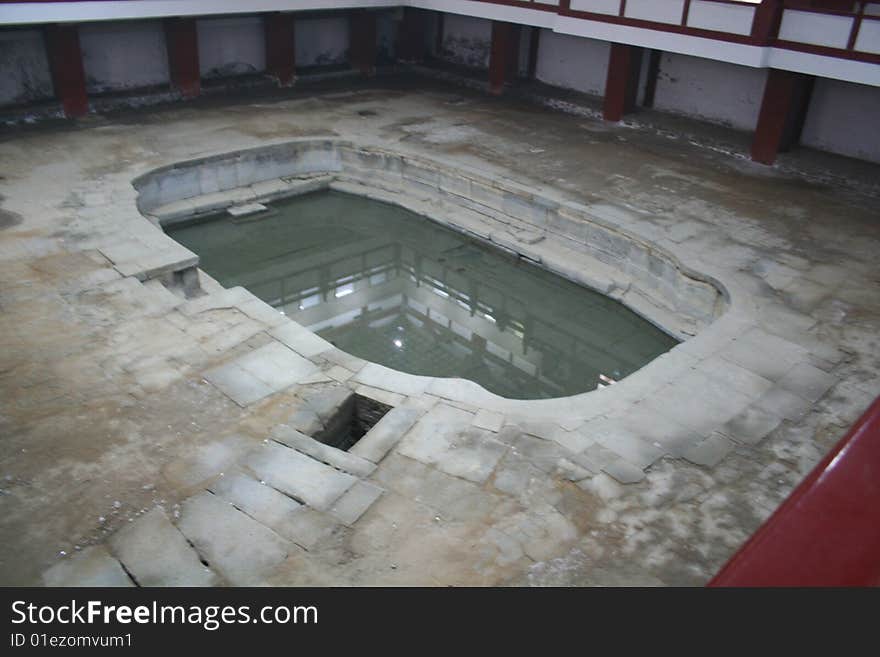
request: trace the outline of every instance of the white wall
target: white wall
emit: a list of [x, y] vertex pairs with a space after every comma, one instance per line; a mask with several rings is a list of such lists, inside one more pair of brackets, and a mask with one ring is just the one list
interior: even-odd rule
[[880, 88], [821, 78], [817, 78], [801, 138], [801, 145], [880, 163], [880, 131], [877, 123], [880, 118]]
[[447, 13], [444, 17], [442, 46], [439, 54], [440, 58], [457, 64], [474, 68], [488, 68], [491, 48], [491, 21], [486, 19], [463, 16]]
[[205, 78], [220, 77], [265, 71], [265, 42], [263, 22], [259, 16], [212, 19], [201, 19], [197, 21], [199, 60], [201, 76]]
[[759, 69], [683, 55], [664, 53], [661, 58], [654, 103], [655, 108], [745, 130], [753, 130], [757, 123], [767, 74], [766, 69]]
[[83, 24], [78, 28], [88, 92], [93, 93], [137, 88], [169, 83], [169, 72], [163, 27], [161, 21], [139, 21], [135, 22], [122, 22]]
[[0, 106], [19, 104], [53, 98], [53, 88], [43, 36], [41, 30], [0, 30]]
[[348, 61], [349, 37], [349, 22], [346, 16], [313, 19], [297, 18], [295, 25], [295, 35], [296, 67], [302, 67], [341, 64]]
[[610, 44], [606, 42], [554, 33], [546, 29], [541, 32], [539, 44], [536, 77], [542, 82], [591, 94], [604, 95], [610, 49]]

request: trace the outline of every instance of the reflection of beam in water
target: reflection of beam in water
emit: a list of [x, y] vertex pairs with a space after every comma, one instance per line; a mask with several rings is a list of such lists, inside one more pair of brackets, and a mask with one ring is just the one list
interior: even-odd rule
[[[325, 303], [338, 302], [351, 294], [359, 304], [371, 300], [374, 295], [368, 293], [363, 300], [364, 289], [379, 286], [403, 272], [411, 285], [401, 287], [423, 304], [446, 314], [460, 310], [485, 321], [468, 328], [486, 338], [492, 344], [487, 348], [497, 356], [510, 351], [538, 367], [542, 354], [555, 353], [557, 360], [577, 362], [595, 375], [598, 384], [598, 372], [613, 372], [619, 379], [621, 370], [627, 372], [636, 369], [640, 363], [623, 348], [612, 351], [607, 342], [580, 324], [561, 318], [552, 323], [545, 322], [540, 313], [541, 296], [526, 302], [499, 286], [482, 281], [469, 281], [467, 293], [449, 283], [450, 269], [447, 258], [428, 258], [414, 250], [376, 240], [368, 240], [367, 244], [359, 247], [349, 244], [328, 251], [320, 260], [320, 264], [313, 258], [309, 268], [298, 267], [295, 271], [276, 272], [277, 278], [256, 280], [245, 284], [251, 289], [265, 290], [276, 285], [279, 294], [268, 296], [270, 302], [305, 325], [317, 325], [321, 331], [324, 325], [301, 314]], [[489, 306], [480, 297], [485, 294], [501, 300], [497, 307]], [[346, 303], [346, 310], [336, 315], [354, 317]], [[433, 299], [417, 292], [426, 289], [433, 292]], [[306, 281], [309, 286], [298, 290], [296, 281]], [[617, 343], [624, 343], [625, 333]], [[458, 321], [462, 323], [460, 314], [456, 313]], [[540, 309], [528, 311], [537, 305]]]

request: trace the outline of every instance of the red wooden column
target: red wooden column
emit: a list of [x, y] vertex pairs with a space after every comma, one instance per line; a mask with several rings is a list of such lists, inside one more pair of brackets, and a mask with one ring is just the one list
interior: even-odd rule
[[643, 48], [616, 43], [612, 43], [610, 52], [603, 106], [603, 116], [605, 120], [617, 122], [621, 120], [625, 114], [632, 112], [635, 108], [637, 96]]
[[70, 117], [85, 116], [88, 112], [88, 97], [86, 89], [86, 83], [78, 34], [77, 25], [60, 25], [54, 24], [46, 26], [45, 31], [46, 48], [56, 97], [61, 101], [65, 116]]
[[164, 20], [164, 26], [170, 76], [172, 85], [185, 99], [196, 98], [200, 93], [200, 74], [196, 20], [192, 18], [169, 18]]
[[769, 44], [777, 36], [783, 12], [783, 0], [764, 0], [756, 7], [753, 22], [751, 36], [763, 45]]
[[273, 13], [264, 15], [266, 62], [267, 73], [276, 78], [281, 86], [289, 86], [293, 84], [295, 76], [295, 18], [293, 13]]
[[489, 69], [489, 93], [493, 95], [499, 95], [503, 92], [504, 84], [511, 82], [515, 78], [518, 67], [520, 26], [500, 21], [492, 21], [492, 30]]
[[376, 16], [375, 12], [360, 10], [350, 12], [350, 54], [351, 66], [366, 76], [375, 76], [377, 53], [377, 39]]
[[778, 153], [786, 151], [798, 141], [806, 115], [814, 79], [807, 75], [774, 69], [769, 69], [760, 112], [752, 143], [751, 156], [754, 161], [769, 165], [774, 163]]

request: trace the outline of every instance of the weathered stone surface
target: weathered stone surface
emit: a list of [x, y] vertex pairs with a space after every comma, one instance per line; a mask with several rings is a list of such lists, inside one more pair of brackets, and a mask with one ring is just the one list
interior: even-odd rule
[[277, 392], [302, 381], [317, 371], [317, 366], [278, 342], [272, 342], [221, 366], [212, 369], [205, 373], [205, 378], [241, 406], [246, 406], [272, 393]]
[[187, 488], [202, 484], [213, 479], [232, 466], [248, 452], [253, 449], [257, 441], [241, 434], [234, 434], [203, 443], [199, 448], [180, 455], [163, 469], [163, 476], [175, 485]]
[[375, 464], [354, 454], [324, 444], [294, 429], [281, 425], [273, 429], [271, 435], [274, 440], [333, 467], [359, 477], [368, 477], [375, 468]]
[[490, 433], [470, 426], [473, 420], [472, 414], [440, 403], [421, 418], [400, 443], [398, 449], [400, 453], [426, 464], [432, 464], [447, 473], [476, 482], [483, 482], [488, 478], [507, 447], [492, 438]]
[[110, 555], [105, 547], [101, 545], [89, 547], [60, 561], [44, 572], [42, 578], [45, 585], [51, 587], [127, 587], [135, 585], [126, 574], [119, 562]]
[[247, 459], [246, 464], [258, 477], [284, 493], [319, 510], [327, 510], [349, 488], [357, 481], [354, 477], [336, 470], [297, 451], [270, 441], [253, 451]]
[[197, 553], [192, 549], [178, 529], [173, 526], [161, 508], [156, 507], [115, 534], [109, 543], [114, 553], [141, 586], [212, 586], [221, 583], [215, 574], [201, 562]]
[[325, 515], [314, 511], [268, 485], [241, 473], [233, 473], [229, 476], [224, 476], [211, 486], [211, 491], [270, 529], [307, 550], [328, 536], [334, 529], [335, 523]]
[[210, 567], [218, 572], [230, 583], [237, 586], [257, 585], [279, 564], [286, 558], [292, 547], [289, 543], [268, 528], [237, 509], [230, 503], [208, 492], [202, 492], [188, 499], [182, 504], [182, 514], [177, 527], [206, 559]]
[[798, 363], [782, 377], [779, 382], [780, 387], [810, 402], [817, 402], [837, 381], [837, 377], [822, 370], [808, 363]]
[[707, 439], [685, 451], [684, 456], [687, 460], [695, 464], [710, 467], [716, 466], [729, 452], [733, 450], [734, 445], [731, 441], [719, 433], [713, 433]]
[[433, 380], [431, 377], [417, 376], [394, 370], [375, 363], [368, 363], [353, 378], [360, 383], [371, 387], [378, 388], [405, 396], [418, 394], [424, 391]]
[[755, 406], [750, 406], [741, 413], [730, 420], [720, 429], [721, 433], [737, 441], [751, 445], [756, 445], [777, 427], [781, 421], [781, 417]]
[[375, 425], [351, 448], [350, 452], [374, 463], [380, 462], [392, 447], [398, 443], [413, 425], [421, 414], [420, 409], [399, 407], [391, 410]]
[[766, 393], [756, 402], [755, 406], [766, 413], [775, 414], [789, 420], [795, 420], [801, 417], [809, 410], [811, 403], [799, 396], [781, 387], [777, 386]]
[[289, 321], [270, 331], [271, 335], [291, 349], [306, 358], [310, 358], [333, 348], [331, 344], [295, 322]]
[[606, 449], [612, 451], [637, 467], [642, 468], [649, 466], [663, 455], [663, 450], [643, 439], [627, 428], [611, 420], [592, 422], [585, 427], [585, 433]]
[[609, 475], [622, 484], [630, 484], [637, 483], [645, 478], [644, 471], [621, 458], [618, 458], [605, 465], [602, 469], [605, 473]]
[[346, 525], [353, 525], [383, 493], [383, 489], [364, 481], [358, 481], [340, 497], [328, 512]]
[[721, 352], [721, 356], [771, 381], [779, 381], [795, 364], [806, 360], [806, 350], [789, 341], [758, 328], [754, 328], [743, 336], [739, 337]]
[[479, 428], [496, 433], [501, 430], [504, 423], [504, 418], [501, 414], [482, 409], [476, 413], [473, 421], [473, 425]]
[[278, 342], [273, 341], [268, 344], [240, 357], [234, 361], [238, 366], [265, 383], [274, 391], [279, 391], [303, 380], [307, 377], [316, 372], [318, 368], [310, 361]]
[[272, 387], [238, 365], [233, 362], [218, 367], [205, 372], [204, 378], [214, 385], [237, 404], [244, 407], [275, 392]]

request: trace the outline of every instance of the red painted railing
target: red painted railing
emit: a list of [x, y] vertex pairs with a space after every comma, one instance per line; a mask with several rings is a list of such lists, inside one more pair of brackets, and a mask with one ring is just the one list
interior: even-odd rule
[[714, 587], [747, 586], [880, 586], [880, 396], [844, 437], [708, 584]]

